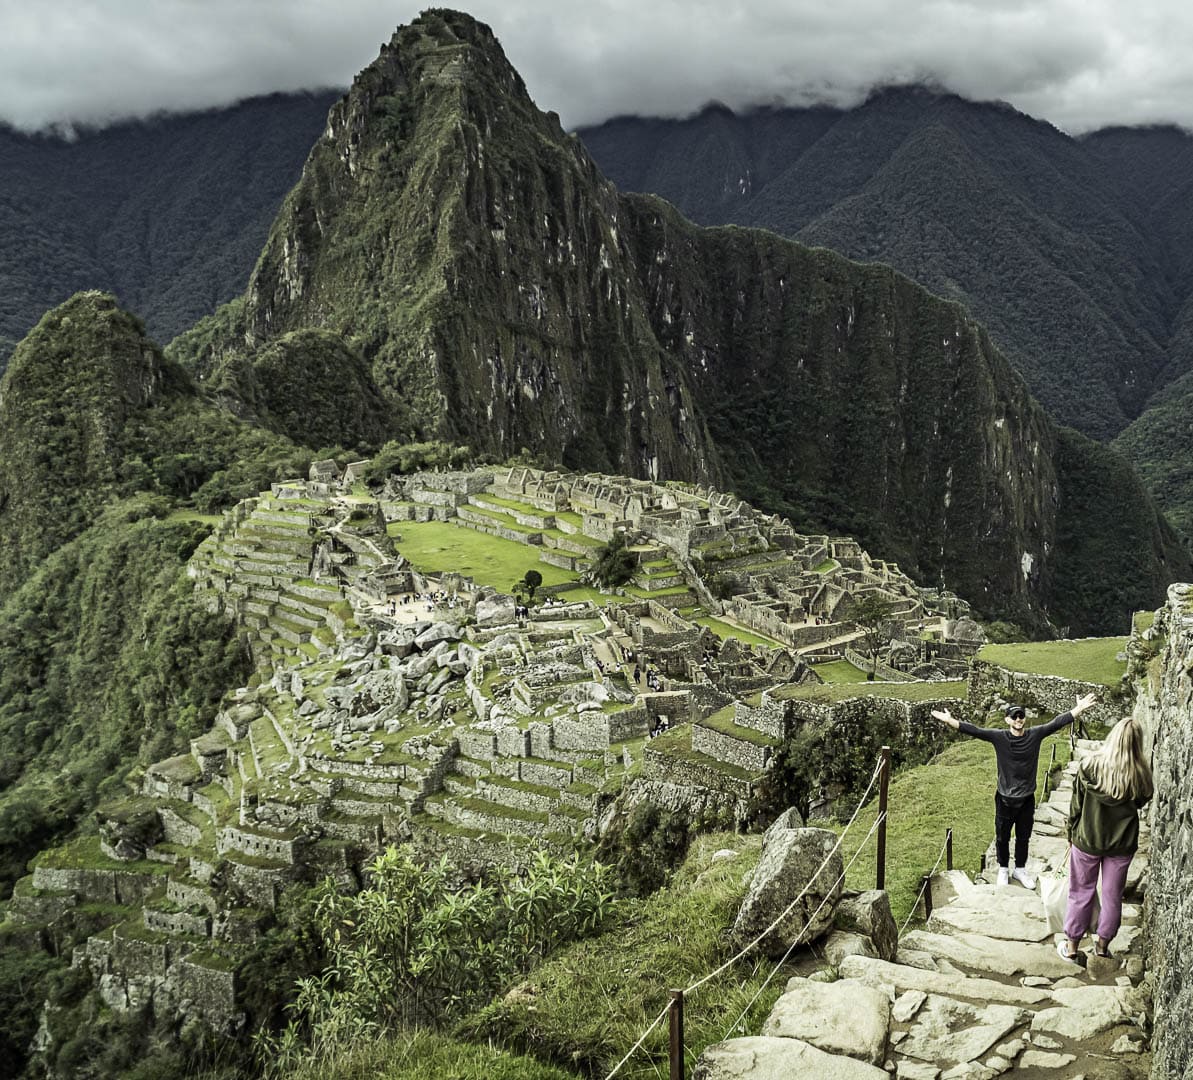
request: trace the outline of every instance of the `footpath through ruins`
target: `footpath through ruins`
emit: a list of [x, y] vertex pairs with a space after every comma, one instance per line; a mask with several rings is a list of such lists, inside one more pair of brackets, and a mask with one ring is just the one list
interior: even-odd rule
[[[983, 1080], [1005, 1075], [1073, 1080], [1133, 1080], [1150, 1076], [1147, 999], [1140, 987], [1144, 974], [1141, 907], [1148, 876], [1149, 839], [1146, 822], [1141, 821], [1141, 846], [1129, 869], [1122, 929], [1111, 944], [1111, 958], [1096, 957], [1087, 938], [1081, 965], [1062, 960], [1055, 947], [1061, 936], [1050, 932], [1039, 890], [993, 883], [997, 867], [992, 846], [976, 879], [957, 869], [930, 878], [931, 914], [924, 927], [893, 937], [870, 928], [879, 955], [838, 955], [835, 971], [791, 979], [758, 1033], [708, 1046], [694, 1072], [694, 1080], [797, 1077], [844, 1080]], [[1065, 828], [1075, 768], [1098, 743], [1076, 739], [1073, 758], [1056, 787], [1037, 807], [1028, 869], [1044, 876], [1064, 866], [1066, 851]]]

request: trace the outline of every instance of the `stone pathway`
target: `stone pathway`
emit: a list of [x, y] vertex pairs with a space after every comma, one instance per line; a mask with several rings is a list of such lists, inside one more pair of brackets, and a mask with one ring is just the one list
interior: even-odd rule
[[[903, 935], [893, 963], [866, 956], [846, 956], [833, 983], [798, 977], [791, 979], [758, 1036], [729, 1040], [706, 1049], [693, 1080], [725, 1080], [729, 1078], [816, 1077], [825, 1080], [985, 1080], [1004, 1075], [1072, 1080], [1144, 1080], [1150, 1073], [1145, 999], [1138, 987], [1144, 971], [1139, 933], [1140, 901], [1147, 877], [1147, 833], [1129, 875], [1123, 927], [1112, 945], [1113, 959], [1094, 958], [1090, 938], [1085, 968], [1061, 960], [1055, 948], [1058, 937], [1049, 932], [1039, 894], [1014, 884], [1004, 887], [952, 870], [933, 879], [934, 911], [926, 926]], [[1058, 866], [1065, 854], [1064, 826], [1071, 792], [1073, 762], [1048, 800], [1038, 806], [1029, 866], [1036, 872]], [[1080, 742], [1078, 756], [1097, 744]]]

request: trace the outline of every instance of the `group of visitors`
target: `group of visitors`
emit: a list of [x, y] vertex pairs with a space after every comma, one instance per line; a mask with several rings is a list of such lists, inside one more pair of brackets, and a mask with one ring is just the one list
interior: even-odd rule
[[397, 597], [390, 597], [387, 604], [387, 614], [392, 617], [397, 615], [398, 607], [425, 605], [427, 613], [434, 613], [439, 606], [452, 610], [465, 602], [454, 593], [450, 593], [444, 589], [426, 592], [404, 593]]
[[[1080, 965], [1086, 961], [1079, 944], [1088, 932], [1095, 931], [1094, 954], [1099, 957], [1111, 957], [1110, 946], [1121, 925], [1123, 896], [1128, 869], [1139, 842], [1139, 811], [1152, 796], [1153, 782], [1141, 725], [1133, 716], [1118, 721], [1097, 750], [1082, 759], [1075, 774], [1067, 824], [1068, 898], [1058, 953], [1063, 959]], [[932, 711], [932, 716], [961, 733], [992, 743], [995, 751], [998, 777], [995, 799], [995, 839], [999, 887], [1014, 881], [1032, 890], [1037, 880], [1027, 867], [1029, 842], [1034, 818], [1036, 780], [1041, 742], [1046, 737], [1072, 723], [1097, 700], [1094, 694], [1081, 696], [1070, 710], [1041, 725], [1028, 728], [1025, 708], [1013, 704], [1004, 709], [1006, 730], [983, 728], [955, 719], [948, 709]], [[1100, 910], [1096, 927], [1090, 927], [1101, 878]], [[1010, 833], [1015, 832], [1014, 862], [1010, 860]]]

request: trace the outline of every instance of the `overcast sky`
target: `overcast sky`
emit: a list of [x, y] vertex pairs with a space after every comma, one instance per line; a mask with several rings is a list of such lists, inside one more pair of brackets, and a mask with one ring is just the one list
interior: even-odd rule
[[[464, 8], [492, 26], [540, 107], [558, 111], [566, 127], [586, 125], [620, 113], [684, 116], [713, 99], [737, 108], [773, 102], [854, 104], [877, 84], [929, 80], [975, 99], [1000, 99], [1073, 133], [1110, 124], [1173, 122], [1193, 129], [1193, 5], [1185, 0], [767, 0], [737, 5], [720, 0], [475, 0]], [[267, 92], [345, 85], [373, 59], [398, 24], [410, 21], [424, 5], [366, 0], [0, 0], [0, 119], [27, 129], [216, 106]]]

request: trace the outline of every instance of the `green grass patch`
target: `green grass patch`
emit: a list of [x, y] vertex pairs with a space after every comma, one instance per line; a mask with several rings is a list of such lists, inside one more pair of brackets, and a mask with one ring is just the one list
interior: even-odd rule
[[650, 599], [654, 598], [684, 595], [692, 595], [689, 586], [684, 585], [658, 590], [648, 590], [633, 586], [626, 586], [625, 592], [639, 599]]
[[978, 658], [1013, 671], [1056, 676], [1110, 686], [1117, 686], [1126, 670], [1126, 663], [1115, 658], [1125, 649], [1126, 637], [1109, 637], [1074, 640], [996, 644], [985, 645], [978, 653]]
[[[541, 516], [556, 516], [555, 511], [541, 509], [529, 503], [495, 495], [486, 492], [481, 492], [474, 497], [482, 502], [527, 514]], [[476, 503], [469, 503], [475, 507]]]
[[532, 568], [542, 574], [544, 585], [556, 585], [578, 580], [578, 574], [538, 561], [539, 551], [531, 546], [440, 521], [425, 522], [395, 522], [389, 528], [399, 550], [420, 572], [435, 574], [453, 570], [469, 577], [480, 585], [487, 585], [506, 592]]
[[813, 665], [813, 669], [827, 684], [850, 684], [867, 682], [867, 673], [845, 660]]
[[376, 1040], [362, 1040], [356, 1045], [285, 1074], [286, 1080], [422, 1080], [433, 1076], [453, 1080], [576, 1080], [578, 1074], [519, 1055], [497, 1049], [490, 1043], [481, 1044], [462, 1041], [428, 1029], [417, 1029]]
[[[726, 933], [745, 893], [744, 877], [756, 864], [761, 837], [720, 833], [697, 837], [687, 858], [671, 885], [647, 898], [625, 902], [619, 920], [605, 933], [565, 948], [542, 964], [529, 978], [531, 993], [500, 1001], [469, 1017], [460, 1028], [531, 1052], [541, 1060], [565, 1062], [589, 1076], [604, 1076], [616, 1065], [668, 1002], [668, 988], [688, 985], [724, 963], [734, 952]], [[706, 1045], [722, 1040], [773, 967], [750, 957], [708, 983], [685, 1002], [685, 1072], [688, 1076]], [[639, 1080], [667, 1075], [667, 1024], [659, 1024], [618, 1075]], [[787, 982], [782, 972], [760, 995], [743, 1020], [744, 1031], [755, 1034]], [[740, 851], [737, 858], [713, 862], [712, 853], [725, 847]]]
[[773, 638], [743, 629], [715, 617], [707, 616], [697, 617], [694, 621], [700, 625], [709, 628], [721, 639], [733, 638], [744, 643], [772, 647], [783, 647], [781, 642]]
[[759, 774], [747, 770], [733, 764], [719, 761], [692, 749], [691, 744], [691, 725], [683, 724], [660, 735], [650, 742], [650, 749], [692, 764], [713, 769], [729, 777], [743, 781], [752, 781], [757, 779]]
[[[996, 766], [992, 746], [962, 735], [928, 764], [899, 771], [891, 780], [888, 802], [887, 864], [886, 884], [895, 918], [901, 926], [916, 899], [922, 875], [932, 869], [944, 843], [947, 828], [953, 828], [954, 867], [974, 876], [993, 836], [993, 799], [996, 782]], [[847, 874], [846, 887], [863, 890], [875, 886], [875, 836], [871, 836], [865, 849]], [[877, 799], [872, 799], [848, 833], [841, 852], [846, 863], [854, 856], [877, 816]], [[1068, 762], [1067, 729], [1043, 741], [1037, 775], [1037, 796], [1041, 790], [1053, 743], [1057, 745], [1057, 765]], [[813, 821], [840, 832], [841, 824]]]
[[889, 698], [911, 702], [920, 702], [941, 699], [964, 699], [967, 694], [967, 683], [963, 680], [940, 682], [913, 682], [901, 683], [867, 682], [814, 685], [805, 684], [780, 687], [771, 694], [776, 700], [805, 700], [821, 702], [835, 702], [863, 696]]
[[1134, 614], [1133, 619], [1133, 627], [1136, 633], [1143, 633], [1150, 629], [1154, 625], [1156, 613], [1155, 611], [1139, 611]]
[[782, 740], [753, 729], [736, 724], [734, 720], [735, 709], [732, 704], [696, 723], [730, 737], [734, 738], [762, 747], [778, 747]]
[[169, 865], [145, 860], [124, 861], [112, 859], [105, 855], [100, 847], [100, 839], [97, 834], [77, 838], [61, 846], [44, 851], [30, 862], [30, 867], [39, 865], [49, 868], [101, 870], [112, 870], [160, 875], [167, 875], [170, 869]]
[[833, 570], [838, 568], [840, 564], [835, 560], [831, 558], [826, 558], [812, 568], [812, 572], [823, 575]]

